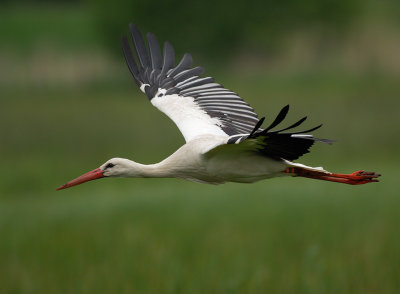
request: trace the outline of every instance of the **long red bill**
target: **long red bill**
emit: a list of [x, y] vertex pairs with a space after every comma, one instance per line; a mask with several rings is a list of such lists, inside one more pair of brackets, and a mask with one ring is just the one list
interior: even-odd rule
[[84, 174], [77, 178], [68, 182], [65, 184], [57, 188], [56, 190], [60, 190], [64, 189], [77, 185], [81, 184], [85, 182], [97, 179], [102, 178], [104, 177], [103, 173], [105, 172], [99, 168], [96, 169]]

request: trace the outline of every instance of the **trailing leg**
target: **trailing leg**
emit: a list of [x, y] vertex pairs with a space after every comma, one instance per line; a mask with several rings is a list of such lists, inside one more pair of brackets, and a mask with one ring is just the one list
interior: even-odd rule
[[292, 175], [293, 176], [297, 176], [328, 181], [356, 185], [364, 184], [374, 182], [378, 182], [377, 178], [381, 175], [374, 172], [359, 171], [349, 174], [340, 174], [314, 170], [301, 167], [288, 167], [284, 172]]

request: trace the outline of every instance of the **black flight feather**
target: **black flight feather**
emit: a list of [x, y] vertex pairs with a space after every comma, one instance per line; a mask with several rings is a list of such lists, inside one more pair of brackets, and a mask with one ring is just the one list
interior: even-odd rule
[[160, 86], [160, 88], [167, 89], [168, 89], [176, 84], [174, 80], [171, 78], [169, 77], [167, 78], [163, 81], [162, 82]]
[[256, 131], [260, 128], [263, 123], [265, 119], [265, 117], [262, 117], [257, 123], [254, 128], [248, 136], [248, 138], [251, 138]]
[[184, 81], [189, 78], [194, 76], [198, 76], [204, 73], [204, 68], [200, 67], [194, 67], [196, 68], [189, 69], [182, 72], [178, 74], [174, 77], [174, 80], [178, 83]]
[[294, 128], [302, 124], [307, 118], [307, 117], [308, 116], [304, 117], [295, 123], [290, 126], [283, 129], [281, 129], [276, 131], [270, 132], [273, 133], [277, 133], [287, 130]]
[[144, 41], [142, 35], [138, 29], [135, 25], [131, 23], [129, 26], [133, 43], [134, 46], [138, 56], [139, 61], [141, 65], [141, 67], [145, 69], [150, 67], [150, 63], [149, 58]]
[[278, 125], [279, 124], [283, 121], [287, 114], [289, 109], [289, 104], [282, 108], [282, 109], [279, 113], [275, 119], [271, 124], [271, 125], [264, 130], [262, 131], [265, 133], [266, 133], [271, 129]]
[[314, 140], [293, 137], [289, 134], [268, 134], [264, 137], [259, 138], [262, 140], [258, 151], [270, 157], [274, 158], [278, 160], [282, 158], [288, 160], [293, 160], [297, 159], [301, 156], [309, 152], [309, 148], [314, 144]]
[[207, 78], [203, 78], [197, 79], [193, 81], [183, 85], [179, 87], [182, 90], [194, 87], [199, 86], [206, 84], [212, 83], [214, 82], [214, 78], [210, 77], [205, 77]]
[[164, 43], [163, 58], [163, 63], [162, 68], [159, 79], [164, 77], [168, 71], [174, 67], [175, 61], [175, 55], [174, 50], [171, 44], [168, 41]]
[[148, 45], [150, 53], [151, 61], [153, 70], [154, 69], [161, 70], [162, 68], [162, 59], [160, 46], [157, 39], [154, 34], [150, 33], [147, 34]]
[[288, 105], [283, 108], [270, 126], [266, 129], [259, 131], [264, 118], [259, 120], [249, 135], [233, 136], [228, 140], [227, 144], [239, 144], [249, 139], [256, 140], [258, 147], [255, 152], [259, 152], [265, 155], [278, 160], [284, 159], [289, 160], [294, 160], [309, 152], [309, 148], [313, 145], [315, 141], [331, 144], [334, 140], [321, 139], [315, 138], [311, 135], [307, 135], [306, 133], [313, 131], [321, 127], [321, 125], [315, 127], [307, 130], [296, 132], [282, 133], [282, 132], [296, 127], [300, 125], [305, 121], [307, 117], [304, 117], [290, 126], [276, 131], [269, 132], [269, 130], [281, 123], [288, 113], [289, 105]]
[[137, 85], [140, 86], [141, 84], [139, 75], [139, 71], [137, 67], [137, 65], [132, 53], [131, 48], [128, 41], [126, 37], [122, 37], [122, 47], [124, 56], [129, 69]]
[[290, 133], [291, 135], [296, 134], [304, 134], [310, 132], [311, 132], [320, 128], [321, 126], [322, 128], [322, 124], [319, 125], [315, 127], [304, 131], [294, 132]]
[[191, 67], [193, 63], [193, 59], [190, 53], [185, 53], [182, 59], [177, 66], [168, 73], [168, 76], [173, 77], [179, 73]]

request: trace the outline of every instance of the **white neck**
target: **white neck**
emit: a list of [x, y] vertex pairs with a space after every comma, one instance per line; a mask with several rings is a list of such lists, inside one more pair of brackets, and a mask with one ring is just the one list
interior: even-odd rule
[[[116, 166], [110, 169], [109, 173], [105, 174], [106, 176], [117, 177], [137, 177], [148, 178], [152, 177], [157, 178], [170, 178], [175, 177], [179, 178], [183, 177], [184, 178], [194, 170], [198, 171], [197, 160], [193, 161], [189, 152], [181, 152], [181, 148], [170, 156], [158, 163], [146, 165], [135, 162], [134, 161], [122, 158], [114, 158], [109, 161]], [[107, 167], [105, 163], [103, 167]]]
[[161, 163], [151, 164], [147, 165], [138, 163], [131, 161], [129, 165], [130, 165], [128, 170], [127, 171], [124, 176], [127, 177], [132, 177], [155, 178], [162, 178], [173, 177], [175, 176], [174, 171], [174, 169], [168, 165], [165, 161], [159, 162]]

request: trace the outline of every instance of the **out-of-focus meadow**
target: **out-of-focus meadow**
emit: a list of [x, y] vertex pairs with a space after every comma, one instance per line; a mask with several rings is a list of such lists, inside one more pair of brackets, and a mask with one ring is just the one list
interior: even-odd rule
[[[196, 4], [162, 1], [119, 1], [28, 2], [8, 1], [0, 5], [0, 149], [2, 156], [0, 177], [0, 293], [400, 293], [400, 198], [396, 190], [399, 157], [400, 57], [400, 7], [397, 1], [285, 1], [281, 4], [271, 1], [238, 3], [203, 1]], [[338, 140], [333, 146], [318, 144], [299, 162], [343, 173], [363, 169], [383, 173], [381, 183], [359, 186], [350, 186], [304, 179], [282, 178], [251, 184], [202, 185], [173, 179], [109, 179], [92, 182], [55, 193], [55, 188], [82, 173], [95, 168], [111, 157], [125, 157], [144, 163], [157, 162], [185, 143], [178, 130], [168, 118], [153, 108], [131, 79], [120, 49], [120, 37], [127, 32], [127, 23], [134, 21], [143, 32], [153, 31], [161, 41], [171, 40], [179, 57], [186, 51], [194, 54], [195, 63], [206, 67], [206, 73], [242, 96], [269, 122], [285, 104], [291, 104], [288, 124], [305, 115], [310, 116], [306, 126], [325, 124], [314, 135]]]

